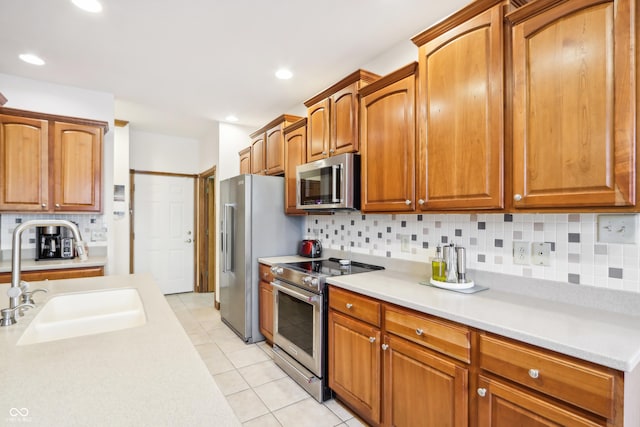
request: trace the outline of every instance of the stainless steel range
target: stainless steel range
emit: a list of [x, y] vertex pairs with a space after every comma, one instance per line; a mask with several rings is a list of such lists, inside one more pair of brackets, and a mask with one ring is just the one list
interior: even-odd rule
[[317, 400], [321, 402], [331, 397], [331, 392], [327, 384], [327, 359], [326, 355], [327, 345], [327, 324], [328, 294], [325, 290], [326, 277], [367, 272], [383, 269], [382, 267], [332, 258], [327, 260], [313, 260], [275, 265], [271, 267], [274, 278], [273, 284], [274, 306], [274, 330], [273, 334], [275, 362]]

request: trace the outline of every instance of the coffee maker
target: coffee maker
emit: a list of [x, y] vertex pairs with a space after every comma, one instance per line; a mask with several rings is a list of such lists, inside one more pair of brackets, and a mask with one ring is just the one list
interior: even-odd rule
[[36, 227], [36, 260], [60, 259], [69, 258], [73, 258], [74, 254], [74, 244], [71, 232], [66, 227], [54, 226]]

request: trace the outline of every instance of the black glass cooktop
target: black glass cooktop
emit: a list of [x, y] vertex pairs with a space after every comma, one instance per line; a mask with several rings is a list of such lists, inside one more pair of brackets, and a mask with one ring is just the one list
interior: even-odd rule
[[330, 258], [326, 260], [312, 260], [300, 262], [281, 264], [284, 267], [290, 268], [310, 275], [317, 274], [317, 275], [334, 276], [361, 273], [384, 269], [384, 267], [362, 263], [354, 261], [342, 260], [338, 258]]

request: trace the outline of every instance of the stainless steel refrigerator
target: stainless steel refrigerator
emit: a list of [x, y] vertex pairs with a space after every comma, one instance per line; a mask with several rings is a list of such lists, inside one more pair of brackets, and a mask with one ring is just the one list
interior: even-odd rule
[[251, 343], [265, 340], [259, 330], [259, 287], [258, 258], [264, 257], [296, 254], [298, 244], [301, 239], [304, 225], [302, 217], [293, 217], [284, 215], [284, 178], [280, 177], [253, 175], [240, 175], [220, 182], [220, 197], [221, 235], [220, 246], [221, 256], [219, 261], [220, 275], [220, 307], [222, 320], [246, 342]]

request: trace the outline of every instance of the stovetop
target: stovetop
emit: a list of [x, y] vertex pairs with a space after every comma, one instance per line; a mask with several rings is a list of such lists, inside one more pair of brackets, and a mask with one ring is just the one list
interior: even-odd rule
[[335, 276], [360, 273], [384, 269], [384, 267], [357, 262], [355, 261], [343, 260], [336, 258], [330, 258], [326, 260], [313, 260], [282, 264], [281, 266], [299, 271], [311, 275], [318, 275]]
[[336, 258], [331, 258], [324, 260], [311, 260], [298, 262], [278, 264], [271, 269], [275, 276], [277, 278], [301, 287], [317, 292], [322, 292], [326, 277], [354, 274], [375, 271], [384, 269], [384, 267], [353, 261], [343, 260]]

